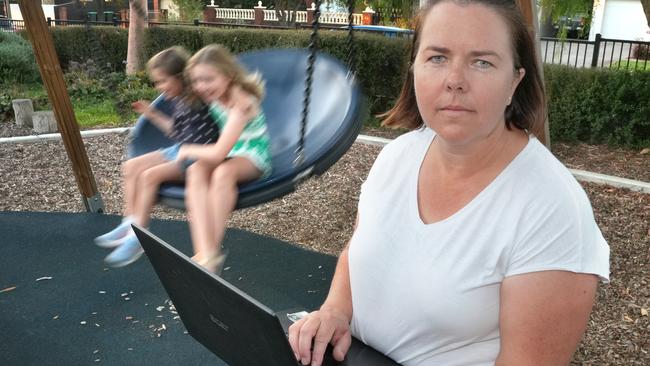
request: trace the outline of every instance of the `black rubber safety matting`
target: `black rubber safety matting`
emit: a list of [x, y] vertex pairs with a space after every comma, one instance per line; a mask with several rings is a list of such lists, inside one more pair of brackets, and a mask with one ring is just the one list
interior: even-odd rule
[[[0, 212], [0, 365], [224, 365], [221, 361], [187, 334], [183, 325], [169, 305], [167, 296], [146, 256], [126, 267], [115, 269], [105, 268], [103, 259], [110, 251], [93, 245], [92, 238], [109, 230], [120, 222], [119, 216], [79, 213]], [[303, 249], [282, 241], [239, 230], [227, 230], [224, 245], [230, 252], [223, 277], [270, 308], [277, 310], [301, 306], [309, 309], [318, 308], [327, 294], [336, 258]], [[186, 254], [191, 255], [191, 245], [187, 222], [154, 220], [150, 230]]]

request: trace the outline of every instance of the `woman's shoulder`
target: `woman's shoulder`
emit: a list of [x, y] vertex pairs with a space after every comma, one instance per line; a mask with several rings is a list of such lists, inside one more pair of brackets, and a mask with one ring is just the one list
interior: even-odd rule
[[411, 165], [405, 162], [412, 162], [418, 159], [418, 154], [426, 150], [430, 143], [433, 137], [433, 132], [429, 129], [424, 128], [408, 132], [397, 137], [384, 146], [377, 157], [372, 167], [379, 170], [386, 169], [393, 170], [406, 168]]
[[433, 138], [434, 134], [432, 130], [428, 128], [420, 128], [405, 133], [397, 137], [384, 146], [381, 152], [391, 153], [404, 152], [417, 146], [430, 143], [431, 139]]
[[553, 155], [551, 151], [537, 139], [531, 138], [528, 144], [522, 152], [520, 158], [516, 160], [515, 173], [515, 179], [518, 183], [517, 184], [523, 191], [534, 197], [541, 203], [552, 201], [568, 205], [577, 204], [581, 205], [588, 204], [589, 201], [583, 188], [567, 167]]

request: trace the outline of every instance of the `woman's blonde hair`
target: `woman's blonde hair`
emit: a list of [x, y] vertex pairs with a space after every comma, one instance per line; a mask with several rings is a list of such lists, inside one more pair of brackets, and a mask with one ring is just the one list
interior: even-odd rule
[[212, 44], [204, 47], [191, 57], [187, 63], [186, 74], [195, 66], [201, 64], [208, 65], [214, 67], [221, 73], [231, 80], [231, 86], [236, 85], [240, 87], [246, 92], [261, 100], [264, 95], [264, 82], [258, 72], [251, 73], [246, 70], [224, 46], [217, 44]]

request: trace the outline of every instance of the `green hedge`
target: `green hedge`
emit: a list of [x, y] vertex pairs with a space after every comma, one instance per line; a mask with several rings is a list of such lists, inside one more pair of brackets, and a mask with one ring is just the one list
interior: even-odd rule
[[128, 34], [127, 30], [116, 27], [92, 26], [94, 27], [76, 27], [69, 26], [50, 28], [61, 65], [65, 71], [71, 61], [80, 63], [84, 63], [91, 59], [107, 71], [124, 71], [127, 51]]
[[551, 141], [580, 141], [590, 143], [606, 143], [611, 145], [634, 146], [650, 146], [650, 72], [626, 72], [604, 69], [577, 69], [568, 67], [547, 65], [545, 69], [545, 80], [548, 98]]
[[[308, 45], [310, 32], [306, 30], [287, 31], [283, 30], [230, 29], [180, 26], [150, 27], [145, 32], [143, 51], [145, 58], [150, 57], [161, 50], [174, 45], [182, 45], [193, 52], [208, 44], [215, 43], [223, 44], [235, 53], [264, 48], [303, 48]], [[383, 112], [392, 102], [398, 93], [402, 78], [403, 59], [408, 46], [406, 39], [395, 40], [372, 34], [356, 34], [356, 43], [357, 50], [358, 76], [365, 94], [369, 96], [370, 112], [375, 113]], [[84, 62], [91, 58], [99, 65], [108, 65], [109, 71], [123, 71], [127, 47], [127, 30], [115, 27], [60, 27], [51, 29], [62, 67], [66, 69], [71, 61]], [[346, 32], [321, 30], [320, 35], [320, 46], [323, 51], [346, 61], [348, 55]], [[378, 79], [375, 75], [383, 76]]]
[[[650, 146], [650, 72], [628, 72], [593, 69], [579, 69], [556, 66], [545, 66], [545, 77], [549, 100], [549, 119], [552, 139], [556, 141], [578, 141], [629, 146]], [[168, 26], [147, 28], [145, 33], [143, 54], [148, 57], [165, 48], [174, 45], [182, 45], [194, 52], [209, 43], [222, 43], [235, 53], [264, 48], [307, 47], [310, 32], [306, 30], [289, 31], [285, 30], [230, 29], [199, 27]], [[371, 113], [380, 113], [390, 108], [400, 90], [408, 53], [408, 41], [404, 39], [391, 39], [374, 34], [356, 33], [358, 78], [369, 100]], [[71, 61], [83, 62], [92, 58], [99, 64], [108, 66], [109, 71], [123, 71], [127, 45], [127, 30], [114, 27], [95, 27], [87, 28], [60, 27], [51, 29], [63, 68]], [[320, 30], [321, 50], [344, 60], [348, 59], [347, 32]]]
[[[212, 28], [161, 27], [148, 29], [145, 39], [145, 52], [148, 58], [160, 50], [178, 44], [183, 45], [191, 51], [195, 51], [208, 44], [219, 43], [229, 48], [232, 52], [237, 53], [258, 49], [271, 48], [306, 48], [309, 43], [310, 31], [304, 30], [289, 31], [285, 30], [225, 29]], [[394, 100], [399, 90], [403, 76], [404, 56], [408, 47], [406, 40], [395, 40], [367, 33], [356, 35], [358, 78], [366, 95], [369, 95], [370, 113], [381, 113]], [[342, 60], [348, 60], [347, 32], [322, 30], [319, 34], [321, 50]]]

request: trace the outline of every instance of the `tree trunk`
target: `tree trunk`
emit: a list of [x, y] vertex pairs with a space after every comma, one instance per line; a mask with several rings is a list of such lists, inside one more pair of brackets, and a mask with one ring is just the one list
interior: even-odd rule
[[128, 35], [127, 58], [126, 71], [127, 75], [131, 75], [143, 69], [143, 41], [144, 31], [147, 21], [147, 0], [129, 0], [129, 7], [130, 11], [129, 16], [129, 30]]
[[10, 19], [12, 18], [11, 14], [10, 5], [10, 1], [8, 0], [4, 0], [5, 10], [6, 13], [5, 16]]

